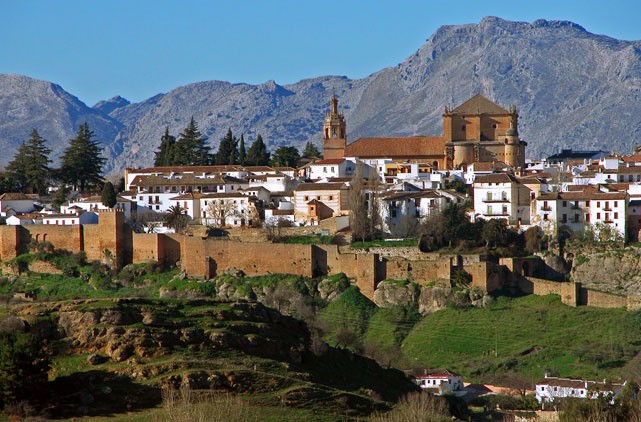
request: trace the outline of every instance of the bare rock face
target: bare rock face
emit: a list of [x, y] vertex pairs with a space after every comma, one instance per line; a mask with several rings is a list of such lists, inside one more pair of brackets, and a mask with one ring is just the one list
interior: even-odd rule
[[382, 281], [377, 287], [374, 293], [373, 302], [380, 307], [394, 307], [398, 306], [407, 307], [415, 305], [419, 297], [420, 293], [418, 285], [410, 283], [403, 285], [396, 282]]
[[447, 307], [452, 295], [452, 288], [430, 287], [422, 287], [418, 303], [419, 307], [419, 312], [423, 315], [444, 309]]
[[641, 296], [641, 249], [633, 248], [628, 248], [624, 251], [614, 252], [602, 252], [579, 255], [574, 257], [571, 275], [573, 281], [581, 283], [584, 287], [629, 296]]

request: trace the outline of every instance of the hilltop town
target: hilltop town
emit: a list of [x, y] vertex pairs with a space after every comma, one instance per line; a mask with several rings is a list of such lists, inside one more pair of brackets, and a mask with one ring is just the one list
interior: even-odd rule
[[[478, 94], [463, 103], [443, 110], [443, 134], [433, 136], [362, 138], [349, 142], [349, 123], [339, 108], [339, 98], [332, 97], [322, 125], [322, 149], [287, 166], [234, 164], [162, 165], [145, 168], [125, 168], [120, 187], [111, 195], [69, 184], [51, 193], [9, 192], [0, 195], [0, 213], [6, 224], [0, 227], [0, 260], [4, 261], [3, 274], [17, 277], [61, 271], [51, 259], [20, 259], [35, 252], [63, 251], [103, 265], [113, 273], [149, 264], [177, 272], [176, 278], [204, 281], [225, 277], [258, 277], [287, 274], [306, 280], [344, 278], [350, 280], [339, 293], [323, 294], [323, 301], [347, 291], [351, 282], [362, 299], [381, 308], [415, 309], [422, 316], [447, 308], [452, 302], [483, 309], [502, 296], [557, 295], [564, 305], [636, 311], [641, 308], [641, 298], [634, 286], [596, 288], [578, 275], [588, 246], [616, 249], [638, 242], [641, 225], [641, 154], [619, 155], [611, 151], [564, 151], [541, 160], [527, 159], [527, 142], [519, 137], [518, 107], [500, 105]], [[561, 397], [613, 399], [624, 391], [627, 379], [607, 383], [540, 374], [542, 381], [533, 386], [536, 400], [544, 406]], [[461, 396], [466, 387], [460, 375], [451, 371], [409, 368], [414, 383], [425, 390]], [[143, 358], [154, 353], [119, 347], [108, 352], [114, 362]], [[11, 298], [31, 303], [39, 292], [25, 288]], [[244, 296], [236, 291], [225, 299], [256, 299], [255, 291]], [[217, 292], [233, 288], [227, 278], [216, 283]], [[51, 200], [69, 187], [71, 191], [57, 205]], [[63, 311], [33, 307], [26, 314]], [[278, 304], [273, 289], [268, 299]], [[498, 335], [493, 353], [498, 356]]]

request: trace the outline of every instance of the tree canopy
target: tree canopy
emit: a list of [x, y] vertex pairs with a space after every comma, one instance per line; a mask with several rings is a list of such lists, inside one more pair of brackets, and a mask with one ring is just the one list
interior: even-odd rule
[[247, 152], [246, 165], [265, 166], [270, 164], [270, 155], [267, 150], [266, 146], [261, 135], [258, 133], [256, 140], [252, 144]]
[[101, 148], [98, 142], [92, 139], [94, 134], [90, 129], [88, 124], [85, 123], [79, 127], [76, 137], [70, 140], [69, 146], [65, 151], [61, 159], [60, 176], [64, 182], [69, 183], [81, 191], [87, 190], [90, 186], [94, 186], [98, 184], [102, 181], [102, 170], [105, 160], [102, 156], [101, 152]]
[[21, 400], [27, 400], [35, 395], [39, 387], [46, 383], [50, 364], [43, 349], [42, 342], [32, 334], [17, 332], [0, 332], [0, 408], [10, 402]]
[[239, 153], [238, 148], [238, 140], [233, 134], [231, 128], [229, 128], [226, 135], [220, 142], [218, 151], [215, 157], [215, 164], [220, 165], [237, 164], [238, 157]]
[[50, 181], [51, 173], [49, 166], [51, 160], [49, 159], [50, 149], [46, 147], [46, 140], [41, 137], [36, 129], [33, 129], [28, 140], [22, 143], [13, 159], [7, 166], [7, 175], [13, 182], [17, 190], [28, 193], [32, 193], [45, 194]]
[[238, 164], [242, 165], [246, 165], [247, 158], [247, 154], [245, 146], [244, 136], [242, 133], [241, 136], [238, 149]]
[[320, 158], [323, 156], [322, 155], [316, 146], [310, 141], [308, 141], [305, 146], [302, 153], [302, 157], [305, 158]]
[[101, 201], [103, 205], [107, 207], [112, 208], [117, 204], [117, 195], [115, 191], [114, 185], [109, 181], [107, 181], [104, 186], [101, 195]]
[[[206, 142], [207, 138], [199, 131], [197, 124], [192, 115], [188, 127], [184, 129], [179, 138], [173, 146], [173, 153], [168, 154], [171, 158], [169, 165], [191, 166], [206, 165], [211, 164], [211, 158], [210, 148]], [[162, 141], [161, 148], [162, 150]]]
[[165, 132], [161, 138], [161, 143], [158, 151], [155, 152], [155, 157], [154, 166], [170, 166], [174, 164], [174, 158], [176, 139], [175, 137], [169, 134], [169, 129], [170, 128], [166, 127]]
[[281, 146], [272, 154], [271, 161], [271, 165], [278, 167], [296, 167], [296, 162], [300, 159], [300, 155], [298, 149], [292, 146]]

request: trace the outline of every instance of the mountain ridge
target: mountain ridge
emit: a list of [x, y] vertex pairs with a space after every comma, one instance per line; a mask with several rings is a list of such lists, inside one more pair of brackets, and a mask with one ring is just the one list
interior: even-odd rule
[[[79, 118], [86, 116], [105, 148], [108, 171], [119, 171], [126, 167], [151, 165], [165, 127], [177, 137], [193, 116], [214, 149], [229, 127], [237, 134], [244, 133], [247, 145], [260, 133], [270, 149], [289, 144], [302, 148], [308, 140], [321, 147], [321, 125], [331, 96], [335, 94], [340, 99], [339, 107], [347, 119], [348, 143], [365, 136], [438, 136], [442, 134], [442, 113], [445, 106], [457, 106], [478, 92], [505, 107], [516, 105], [520, 115], [520, 134], [528, 144], [527, 157], [536, 158], [552, 154], [561, 148], [600, 149], [628, 153], [636, 143], [641, 143], [641, 41], [627, 41], [590, 33], [580, 25], [569, 21], [540, 19], [533, 22], [514, 22], [495, 17], [485, 17], [478, 24], [442, 25], [412, 54], [395, 66], [382, 69], [364, 78], [354, 80], [344, 76], [318, 76], [283, 85], [272, 80], [256, 85], [218, 81], [203, 81], [185, 85], [131, 105], [121, 96], [100, 102], [90, 109], [75, 97], [40, 89], [30, 108], [56, 120], [68, 122], [63, 130], [43, 129], [43, 136], [59, 146], [52, 148], [56, 152], [63, 150]], [[11, 149], [17, 148], [20, 139], [26, 139], [31, 128], [28, 124], [18, 124], [0, 116], [0, 144]], [[6, 88], [6, 75], [0, 75], [0, 107], [21, 95]], [[44, 99], [56, 97], [59, 109], [47, 109]], [[26, 121], [37, 123], [41, 120], [32, 118]]]

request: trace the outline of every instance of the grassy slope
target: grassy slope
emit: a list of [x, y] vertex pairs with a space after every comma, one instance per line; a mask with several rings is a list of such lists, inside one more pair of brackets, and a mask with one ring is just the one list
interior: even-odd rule
[[529, 378], [542, 377], [545, 369], [562, 376], [571, 376], [587, 378], [602, 378], [622, 375], [621, 367], [641, 349], [641, 319], [637, 313], [631, 313], [621, 309], [573, 308], [563, 305], [557, 296], [550, 295], [545, 297], [530, 296], [516, 299], [499, 298], [494, 305], [486, 309], [444, 310], [425, 317], [409, 334], [403, 342], [403, 349], [408, 358], [417, 365], [432, 367], [447, 367], [469, 377], [479, 380], [494, 376], [515, 374]]

